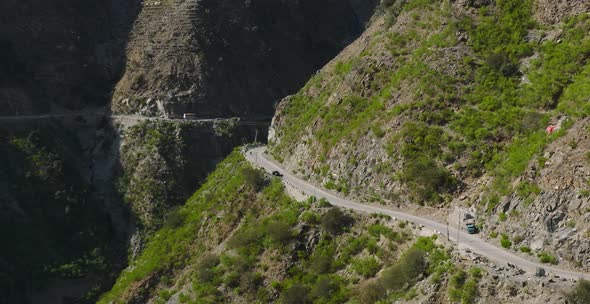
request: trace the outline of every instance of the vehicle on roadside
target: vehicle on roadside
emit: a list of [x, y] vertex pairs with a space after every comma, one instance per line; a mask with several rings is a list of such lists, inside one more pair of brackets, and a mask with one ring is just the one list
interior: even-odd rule
[[183, 115], [183, 119], [195, 119], [197, 118], [195, 113], [184, 113]]
[[468, 221], [466, 224], [466, 228], [468, 233], [471, 234], [476, 234], [478, 232], [474, 222], [472, 221]]
[[274, 171], [273, 170], [272, 175], [278, 177], [283, 177], [283, 173], [282, 175], [279, 171]]

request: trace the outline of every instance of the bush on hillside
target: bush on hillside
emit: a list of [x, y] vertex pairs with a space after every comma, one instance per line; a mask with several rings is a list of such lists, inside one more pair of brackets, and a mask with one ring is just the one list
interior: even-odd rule
[[295, 284], [289, 288], [284, 291], [281, 296], [280, 302], [284, 304], [299, 304], [308, 303], [307, 295], [309, 291], [309, 289], [303, 285]]
[[374, 303], [384, 297], [386, 290], [383, 286], [378, 280], [371, 280], [373, 281], [368, 281], [361, 285], [358, 290], [358, 296], [361, 303]]
[[180, 205], [170, 210], [167, 214], [164, 223], [164, 227], [171, 229], [174, 229], [179, 227], [184, 224], [185, 218], [185, 216], [181, 211]]
[[572, 304], [583, 304], [590, 303], [590, 281], [584, 280], [580, 280], [573, 289], [565, 294], [567, 303]]
[[439, 166], [436, 162], [431, 159], [425, 158], [418, 158], [420, 159], [408, 160], [408, 161], [402, 174], [402, 178], [410, 188], [416, 201], [421, 202], [429, 201], [434, 202], [440, 202], [442, 198], [440, 194], [452, 192], [457, 187], [458, 183], [457, 179], [446, 169]]
[[257, 191], [259, 191], [264, 185], [264, 177], [263, 173], [259, 170], [255, 169], [251, 167], [246, 167], [242, 169], [242, 173], [244, 177], [247, 184], [252, 187]]
[[291, 228], [290, 225], [284, 222], [274, 221], [266, 225], [266, 234], [273, 240], [280, 243], [284, 243], [290, 240], [292, 236]]
[[201, 257], [200, 261], [196, 265], [196, 275], [197, 279], [201, 282], [209, 282], [214, 278], [215, 274], [213, 268], [219, 264], [219, 258], [212, 254], [206, 254]]
[[328, 232], [332, 234], [338, 234], [343, 233], [344, 229], [352, 225], [354, 221], [352, 217], [346, 214], [336, 207], [333, 207], [321, 217], [321, 226]]
[[407, 284], [410, 285], [416, 280], [419, 275], [425, 272], [426, 268], [426, 252], [417, 248], [410, 248], [398, 262], [384, 271], [379, 281], [385, 289], [393, 291], [398, 291], [403, 289]]

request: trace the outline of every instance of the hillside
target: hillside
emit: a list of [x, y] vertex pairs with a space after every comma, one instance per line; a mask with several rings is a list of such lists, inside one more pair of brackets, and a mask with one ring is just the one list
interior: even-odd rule
[[[329, 64], [298, 93], [283, 100], [278, 108], [269, 137], [272, 155], [293, 171], [328, 188], [365, 201], [399, 207], [438, 218], [442, 222], [458, 208], [475, 216], [482, 231], [490, 240], [535, 259], [557, 263], [563, 266], [588, 270], [590, 260], [587, 251], [588, 176], [590, 165], [585, 155], [589, 148], [587, 141], [590, 85], [588, 78], [590, 50], [588, 7], [581, 1], [574, 3], [539, 1], [497, 1], [494, 5], [482, 1], [396, 1], [360, 38]], [[556, 125], [558, 130], [549, 136], [545, 131], [547, 125]]]
[[3, 13], [0, 22], [0, 115], [20, 115], [32, 113], [60, 112], [66, 110], [81, 110], [87, 108], [103, 107], [108, 104], [113, 84], [119, 79], [125, 60], [125, 48], [128, 33], [137, 13], [137, 1], [91, 1], [86, 3], [70, 0], [43, 1], [37, 0], [20, 1], [16, 0], [7, 0], [0, 3], [0, 9]]
[[275, 103], [283, 97], [297, 91], [307, 78], [362, 33], [366, 21], [371, 17], [377, 1], [373, 0], [361, 1], [357, 0], [335, 1], [328, 0], [278, 1], [215, 1], [170, 0], [166, 1], [143, 1], [142, 7], [129, 38], [125, 72], [115, 88], [111, 107], [114, 113], [139, 113], [152, 116], [165, 116], [188, 112], [197, 113], [199, 117], [271, 117]]
[[501, 299], [502, 303], [557, 303], [564, 300], [573, 283], [543, 278], [527, 278], [514, 268], [495, 265], [473, 254], [469, 260], [459, 256], [450, 243], [435, 234], [410, 223], [379, 214], [349, 213], [331, 205], [326, 201], [300, 197], [280, 180], [251, 167], [240, 152], [236, 151], [217, 166], [205, 184], [181, 208], [170, 213], [163, 228], [149, 240], [142, 254], [124, 271], [111, 291], [102, 296], [99, 303], [372, 303], [390, 303], [396, 301], [415, 303], [493, 303]]
[[[10, 245], [0, 253], [0, 303], [462, 303], [588, 303], [589, 282], [523, 272], [518, 266], [495, 262], [459, 246], [437, 231], [381, 214], [354, 213], [305, 194], [271, 171], [263, 173], [244, 158], [245, 145], [268, 134], [268, 151], [282, 169], [351, 200], [464, 227], [463, 219], [474, 217], [480, 239], [528, 260], [582, 272], [590, 271], [590, 4], [584, 0], [348, 0], [252, 1], [176, 0], [91, 3], [83, 6], [68, 0], [47, 3], [34, 1], [0, 3], [0, 8], [14, 13], [0, 21], [0, 67], [0, 231]], [[184, 112], [194, 112], [200, 118], [230, 119], [177, 119]], [[268, 132], [262, 121], [275, 114]], [[62, 113], [54, 116], [22, 114]]]
[[[183, 112], [194, 111], [201, 117], [249, 116], [255, 120], [270, 119], [275, 101], [298, 89], [307, 78], [362, 33], [364, 25], [373, 13], [375, 1], [348, 0], [345, 5], [329, 0], [299, 2], [295, 4], [272, 1], [238, 2], [224, 1], [91, 1], [82, 5], [69, 0], [47, 2], [29, 1], [3, 1], [0, 35], [0, 181], [3, 236], [15, 245], [0, 254], [0, 302], [19, 303], [89, 303], [112, 284], [121, 269], [141, 253], [147, 238], [161, 227], [166, 213], [184, 202], [214, 168], [238, 145], [266, 137], [266, 129], [260, 126], [239, 126], [232, 120], [202, 122], [148, 118], [156, 116], [177, 116]], [[111, 111], [135, 115], [111, 116]]]

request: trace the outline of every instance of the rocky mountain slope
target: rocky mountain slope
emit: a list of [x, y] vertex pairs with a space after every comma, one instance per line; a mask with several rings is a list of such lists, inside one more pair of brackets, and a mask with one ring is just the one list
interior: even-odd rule
[[[142, 250], [145, 238], [162, 226], [168, 210], [184, 202], [210, 171], [236, 146], [253, 140], [258, 129], [258, 139], [267, 137], [262, 127], [239, 126], [227, 121], [206, 123], [119, 118], [92, 114], [112, 107], [116, 112], [149, 115], [176, 114], [192, 110], [203, 116], [270, 116], [276, 100], [293, 91], [312, 73], [359, 35], [376, 5], [375, 1], [349, 1], [344, 4], [331, 0], [278, 3], [274, 1], [221, 2], [217, 1], [146, 1], [86, 3], [82, 5], [66, 0], [48, 3], [31, 0], [22, 2], [4, 1], [0, 5], [4, 13], [0, 21], [0, 116], [48, 113], [81, 112], [80, 116], [72, 115], [55, 120], [50, 118], [2, 120], [0, 129], [2, 210], [1, 226], [23, 231], [6, 237], [19, 245], [0, 254], [1, 302], [58, 303], [71, 300], [89, 302], [108, 285], [127, 262], [127, 246], [133, 260]], [[74, 249], [69, 242], [81, 237], [88, 239]], [[39, 258], [23, 252], [36, 247]], [[49, 213], [47, 202], [55, 204]]]
[[514, 266], [496, 265], [475, 254], [454, 251], [451, 244], [434, 233], [408, 223], [377, 214], [352, 214], [331, 206], [328, 202], [305, 198], [294, 199], [296, 193], [281, 183], [280, 178], [273, 177], [251, 167], [237, 150], [220, 164], [204, 184], [183, 207], [168, 216], [164, 227], [147, 243], [144, 251], [122, 274], [112, 290], [103, 296], [98, 303], [254, 303], [375, 303], [405, 302], [414, 303], [537, 303], [561, 303], [567, 298], [574, 283], [552, 278], [533, 278], [525, 276]]
[[161, 226], [168, 210], [181, 204], [215, 166], [221, 160], [232, 151], [234, 146], [254, 140], [255, 127], [240, 127], [229, 122], [209, 123], [157, 121], [146, 120], [138, 124], [100, 116], [86, 118], [81, 116], [59, 120], [0, 123], [0, 147], [2, 171], [0, 175], [2, 237], [13, 245], [0, 253], [0, 272], [2, 280], [0, 303], [62, 303], [64, 297], [91, 303], [105, 288], [109, 288], [120, 270], [127, 265], [128, 251], [133, 258], [142, 250], [145, 237]]
[[[502, 246], [543, 262], [584, 269], [587, 226], [588, 184], [586, 152], [588, 131], [588, 83], [586, 63], [589, 56], [588, 20], [582, 4], [523, 1], [385, 1], [379, 14], [362, 36], [309, 81], [298, 94], [285, 98], [278, 107], [269, 136], [271, 153], [288, 168], [328, 188], [370, 203], [380, 203], [428, 214], [442, 221], [453, 208], [474, 215], [484, 237]], [[297, 193], [281, 184], [279, 179], [260, 174], [236, 152], [224, 161], [183, 207], [169, 214], [163, 227], [146, 243], [144, 251], [122, 274], [111, 291], [102, 296], [100, 303], [214, 303], [218, 302], [343, 303], [405, 302], [416, 303], [493, 303], [584, 302], [585, 282], [578, 283], [575, 296], [566, 294], [574, 284], [555, 278], [529, 278], [511, 265], [495, 265], [474, 254], [454, 251], [449, 243], [428, 232], [403, 222], [377, 215], [351, 215], [332, 207], [327, 202], [303, 198], [296, 202]], [[546, 125], [556, 125], [554, 134], [546, 134]], [[563, 12], [549, 18], [545, 11]]]
[[[365, 201], [412, 209], [443, 221], [458, 210], [471, 214], [490, 241], [531, 258], [568, 267], [587, 270], [590, 257], [587, 251], [588, 215], [588, 174], [590, 167], [585, 155], [588, 150], [588, 63], [590, 48], [588, 5], [583, 1], [393, 1], [387, 8], [387, 14], [374, 22], [361, 37], [331, 62], [298, 93], [284, 99], [278, 107], [269, 138], [272, 154], [290, 169], [326, 187]], [[545, 128], [550, 125], [557, 126], [555, 134], [547, 134]]]
[[373, 0], [359, 1], [306, 0], [293, 2], [269, 1], [215, 1], [169, 0], [165, 1], [144, 1], [130, 37], [125, 73], [115, 89], [112, 108], [115, 113], [140, 113], [146, 115], [166, 116], [186, 112], [195, 112], [201, 117], [235, 117], [272, 116], [274, 104], [286, 95], [295, 92], [307, 78], [359, 35], [377, 3]]
[[106, 106], [109, 102], [113, 84], [119, 79], [125, 60], [125, 48], [127, 36], [137, 12], [138, 1], [94, 1], [82, 3], [77, 1], [61, 0], [48, 2], [35, 0], [19, 1], [8, 0], [0, 2], [0, 9], [3, 13], [0, 19], [0, 97], [0, 115], [19, 115], [30, 113], [70, 110], [79, 110], [89, 107]]

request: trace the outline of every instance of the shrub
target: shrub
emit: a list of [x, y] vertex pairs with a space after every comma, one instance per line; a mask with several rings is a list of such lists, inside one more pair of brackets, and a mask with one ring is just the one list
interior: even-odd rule
[[503, 234], [502, 233], [500, 242], [502, 247], [507, 249], [511, 247], [512, 246], [512, 242], [511, 242], [506, 234]]
[[378, 236], [383, 235], [386, 237], [391, 240], [400, 240], [400, 237], [398, 233], [392, 230], [392, 229], [381, 224], [376, 224], [369, 226], [368, 233], [375, 237], [380, 237]]
[[478, 286], [477, 282], [474, 278], [470, 278], [465, 284], [463, 287], [463, 292], [461, 298], [461, 303], [463, 304], [467, 304], [474, 303], [476, 298], [478, 294]]
[[521, 246], [520, 249], [521, 252], [525, 253], [529, 253], [531, 252], [531, 248], [527, 246]]
[[290, 225], [284, 222], [280, 221], [274, 221], [267, 224], [265, 228], [267, 236], [271, 238], [272, 240], [280, 243], [284, 243], [291, 239], [292, 235], [291, 229]]
[[499, 219], [502, 223], [503, 222], [507, 220], [507, 215], [503, 212], [502, 211], [499, 215]]
[[314, 212], [310, 211], [306, 211], [301, 215], [301, 219], [305, 222], [309, 224], [313, 224], [314, 225], [319, 223], [320, 222], [320, 218], [319, 215]]
[[558, 264], [558, 261], [556, 257], [546, 252], [542, 252], [538, 254], [539, 261], [543, 263], [553, 264], [554, 265]]
[[574, 304], [583, 304], [590, 303], [590, 281], [584, 280], [580, 280], [573, 289], [565, 294], [566, 299], [567, 303]]
[[466, 272], [462, 270], [458, 270], [451, 278], [449, 282], [449, 298], [454, 302], [460, 302], [464, 304], [473, 303], [478, 294], [478, 279], [481, 278], [481, 269], [476, 267], [469, 269], [469, 277]]
[[415, 199], [419, 202], [431, 201], [434, 202], [440, 202], [442, 197], [438, 194], [452, 192], [456, 187], [458, 183], [457, 179], [446, 169], [441, 167], [431, 159], [427, 158], [420, 158], [418, 159], [408, 160], [402, 173], [402, 178], [412, 191]]
[[219, 258], [212, 254], [206, 254], [201, 257], [200, 261], [196, 264], [195, 271], [197, 279], [201, 282], [208, 282], [212, 280], [215, 275], [213, 268], [219, 264]]
[[338, 290], [339, 286], [338, 282], [334, 280], [329, 277], [321, 277], [317, 282], [309, 294], [312, 299], [316, 300], [322, 298], [329, 298], [334, 292]]
[[263, 187], [264, 183], [264, 176], [261, 170], [255, 169], [251, 167], [244, 167], [241, 172], [245, 179], [246, 183], [247, 184], [252, 187], [257, 191], [258, 191]]
[[260, 284], [262, 282], [261, 277], [259, 274], [248, 271], [242, 273], [239, 280], [239, 284], [240, 292], [243, 293], [250, 293], [256, 290], [257, 288]]
[[451, 301], [456, 302], [460, 301], [462, 294], [462, 288], [466, 281], [467, 277], [467, 276], [466, 272], [462, 270], [457, 270], [450, 279], [449, 284], [449, 297]]
[[397, 263], [383, 271], [382, 275], [379, 280], [379, 281], [385, 289], [393, 291], [398, 291], [404, 288], [407, 284], [412, 285], [416, 278], [426, 270], [426, 252], [417, 248], [410, 248]]
[[332, 204], [329, 203], [325, 198], [321, 198], [318, 202], [318, 207], [323, 208], [328, 208], [333, 207]]
[[353, 261], [351, 266], [354, 271], [365, 278], [373, 277], [381, 268], [379, 261], [373, 257], [369, 257], [364, 259], [358, 259]]
[[309, 289], [303, 285], [299, 284], [296, 284], [287, 289], [281, 294], [280, 302], [286, 304], [302, 304], [308, 302], [307, 296]]
[[351, 226], [355, 220], [353, 218], [343, 212], [337, 207], [333, 207], [321, 217], [321, 225], [324, 229], [330, 233], [335, 234], [339, 234], [343, 232], [344, 228]]
[[164, 223], [164, 227], [171, 229], [174, 229], [179, 227], [183, 225], [185, 220], [185, 214], [182, 213], [180, 207], [176, 207], [171, 210], [170, 210], [166, 216]]
[[386, 289], [379, 281], [375, 280], [371, 280], [364, 283], [358, 288], [360, 303], [374, 303], [383, 298], [386, 293]]
[[529, 183], [530, 182], [521, 182], [517, 187], [516, 191], [518, 196], [524, 199], [527, 198], [532, 195], [538, 195], [541, 191], [541, 190], [537, 185]]
[[514, 75], [518, 72], [519, 68], [518, 63], [504, 54], [496, 53], [491, 55], [486, 59], [486, 63], [491, 69], [496, 71], [508, 77]]

